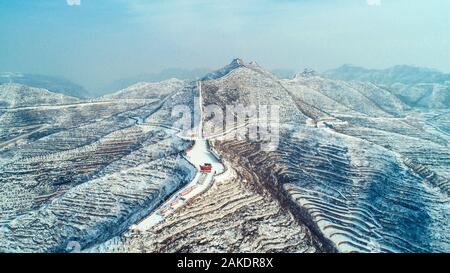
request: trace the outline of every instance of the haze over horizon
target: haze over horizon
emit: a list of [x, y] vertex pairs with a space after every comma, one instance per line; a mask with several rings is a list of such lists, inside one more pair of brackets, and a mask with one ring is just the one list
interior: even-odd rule
[[394, 65], [407, 64], [432, 68], [450, 73], [450, 42], [448, 36], [450, 2], [441, 0], [413, 2], [402, 0], [356, 0], [336, 1], [246, 0], [232, 3], [205, 1], [199, 1], [85, 0], [77, 1], [55, 0], [31, 1], [1, 1], [0, 6], [0, 72], [20, 72], [62, 76], [93, 90], [97, 89], [117, 80], [149, 73], [156, 73], [166, 68], [180, 68], [187, 69], [204, 68], [215, 69], [228, 63], [237, 56], [247, 61], [254, 60], [268, 69], [290, 69], [299, 71], [308, 66], [321, 72], [347, 63], [370, 68], [386, 68]]

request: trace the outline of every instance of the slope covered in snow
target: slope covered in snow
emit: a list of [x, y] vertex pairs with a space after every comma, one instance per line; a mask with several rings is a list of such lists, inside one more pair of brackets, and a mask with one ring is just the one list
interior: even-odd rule
[[[235, 59], [232, 63], [208, 75], [200, 82], [173, 80], [151, 83], [139, 83], [112, 94], [90, 100], [82, 100], [16, 84], [0, 85], [0, 212], [0, 251], [62, 252], [73, 241], [89, 251], [182, 252], [321, 252], [326, 251], [357, 252], [447, 252], [450, 248], [450, 180], [450, 127], [446, 85], [437, 78], [428, 83], [407, 81], [408, 75], [390, 77], [398, 82], [388, 86], [373, 81], [333, 79], [307, 70], [291, 79], [281, 79], [257, 64]], [[173, 211], [170, 216], [141, 233], [129, 235], [129, 229], [154, 211], [182, 187], [198, 175], [195, 167], [185, 159], [193, 144], [191, 135], [181, 134], [173, 125], [179, 118], [171, 112], [178, 106], [184, 106], [193, 121], [203, 117], [204, 150], [210, 147], [226, 167], [225, 175], [216, 177], [203, 193]], [[248, 108], [278, 105], [279, 114], [267, 118], [269, 139], [260, 134], [250, 140], [249, 134], [236, 134], [234, 138], [222, 138], [246, 128], [255, 128], [255, 117], [246, 117]], [[234, 117], [239, 126], [227, 128], [208, 111], [211, 104], [224, 111], [229, 106], [238, 106]], [[217, 125], [220, 131], [212, 133], [207, 130], [209, 125]], [[202, 105], [194, 104], [200, 93]], [[200, 164], [203, 156], [193, 163]]]
[[222, 77], [226, 75], [235, 69], [243, 66], [243, 62], [241, 59], [237, 58], [236, 58], [229, 64], [220, 69], [207, 74], [201, 79], [204, 80], [217, 79]]
[[135, 84], [117, 92], [100, 97], [105, 100], [114, 99], [144, 99], [164, 96], [178, 90], [181, 90], [187, 83], [184, 81], [176, 79], [165, 80], [167, 81], [157, 82], [142, 82]]
[[0, 108], [11, 108], [31, 106], [46, 105], [50, 105], [77, 103], [79, 99], [61, 94], [51, 92], [45, 89], [30, 87], [25, 85], [19, 84], [2, 84], [0, 87]]
[[[278, 81], [260, 69], [253, 69], [249, 66], [234, 70], [224, 77], [205, 82], [204, 101], [222, 106], [235, 103], [244, 105], [274, 103], [278, 95], [282, 97], [281, 108], [287, 108], [292, 117], [297, 111], [309, 118], [305, 121], [301, 118], [287, 119], [280, 117], [280, 143], [274, 151], [261, 150], [264, 140], [217, 139], [212, 143], [222, 157], [230, 161], [234, 159], [246, 172], [253, 183], [262, 184], [289, 208], [291, 212], [330, 248], [338, 251], [379, 252], [433, 252], [447, 251], [450, 246], [449, 227], [450, 212], [448, 208], [450, 154], [448, 133], [440, 130], [430, 120], [439, 124], [441, 112], [422, 112], [409, 106], [388, 90], [371, 83], [353, 82], [327, 79], [311, 73], [300, 75], [294, 79]], [[267, 82], [278, 82], [278, 85], [262, 84]]]
[[46, 102], [57, 95], [42, 91], [42, 97], [27, 101], [26, 108], [6, 108], [0, 116], [0, 129], [5, 140], [1, 142], [0, 151], [0, 209], [2, 213], [0, 219], [0, 250], [10, 252], [63, 252], [72, 240], [83, 248], [104, 241], [121, 233], [135, 222], [144, 217], [178, 188], [190, 181], [195, 174], [195, 170], [181, 155], [191, 143], [177, 137], [178, 131], [145, 121], [151, 117], [161, 124], [172, 123], [171, 110], [174, 105], [186, 103], [193, 99], [195, 92], [193, 84], [192, 88], [168, 89], [161, 93], [154, 90], [145, 95], [145, 99], [134, 99], [137, 95], [134, 90], [121, 92], [120, 97], [79, 102], [68, 106], [56, 104], [41, 106], [41, 100]]

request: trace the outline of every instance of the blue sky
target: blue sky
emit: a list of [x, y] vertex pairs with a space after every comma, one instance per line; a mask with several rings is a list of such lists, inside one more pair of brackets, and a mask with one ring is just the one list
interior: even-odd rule
[[397, 64], [411, 64], [436, 68], [450, 73], [450, 14], [450, 1], [444, 0], [415, 1], [397, 0], [315, 0], [242, 0], [236, 1], [190, 0], [81, 0], [81, 5], [68, 5], [67, 0], [0, 0], [0, 71], [27, 72], [63, 76], [82, 84], [91, 89], [99, 88], [115, 80], [171, 67], [190, 68], [215, 68], [223, 66], [237, 56], [247, 61], [254, 60], [268, 68], [287, 68], [297, 70], [309, 67], [322, 71], [347, 63], [376, 68], [386, 67]]

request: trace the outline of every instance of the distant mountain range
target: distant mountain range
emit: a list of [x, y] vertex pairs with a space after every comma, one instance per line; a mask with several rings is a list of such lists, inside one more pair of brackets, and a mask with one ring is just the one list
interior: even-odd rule
[[[97, 90], [87, 90], [82, 86], [67, 79], [61, 77], [40, 75], [25, 73], [9, 73], [11, 72], [0, 73], [0, 84], [11, 83], [21, 84], [32, 87], [39, 88], [43, 88], [49, 91], [79, 98], [83, 98], [96, 97], [112, 93], [118, 90], [121, 90], [140, 82], [158, 82], [168, 80], [173, 78], [183, 80], [196, 80], [203, 77], [212, 71], [211, 69], [203, 68], [192, 69], [172, 68], [168, 68], [156, 73], [143, 74], [136, 76], [117, 80]], [[295, 75], [295, 71], [288, 69], [276, 69], [272, 71], [276, 76], [283, 78], [291, 78]]]
[[79, 85], [71, 81], [61, 77], [41, 75], [34, 74], [12, 73], [0, 73], [0, 84], [14, 83], [26, 85], [31, 87], [47, 89], [49, 91], [57, 93], [61, 93], [70, 96], [81, 98], [86, 98], [92, 96], [86, 89]]
[[370, 69], [349, 65], [344, 65], [339, 68], [325, 72], [324, 75], [329, 78], [347, 81], [352, 81], [369, 82], [374, 84], [383, 86], [398, 97], [404, 102], [410, 106], [414, 107], [433, 108], [450, 108], [450, 74], [427, 68], [403, 65], [395, 66], [390, 68], [378, 70], [376, 69]]
[[344, 65], [339, 68], [327, 71], [323, 74], [326, 76], [334, 79], [347, 80], [353, 80], [377, 83], [378, 84], [391, 85], [397, 83], [407, 84], [408, 85], [426, 83], [439, 83], [441, 84], [450, 83], [450, 74], [440, 72], [440, 71], [428, 68], [405, 65], [394, 66], [386, 69], [369, 69], [352, 65]]

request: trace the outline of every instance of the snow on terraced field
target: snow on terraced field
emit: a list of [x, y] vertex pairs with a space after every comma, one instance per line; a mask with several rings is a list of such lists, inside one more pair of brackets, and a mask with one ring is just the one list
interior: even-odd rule
[[[17, 84], [0, 84], [0, 252], [70, 252], [74, 243], [84, 252], [447, 252], [450, 248], [450, 184], [449, 113], [443, 88], [435, 86], [427, 91], [419, 84], [412, 85], [414, 92], [425, 96], [414, 102], [414, 94], [399, 96], [403, 89], [395, 85], [342, 79], [343, 75], [320, 75], [308, 70], [290, 79], [280, 79], [254, 62], [248, 64], [237, 58], [231, 64], [196, 81], [169, 80], [156, 83], [139, 83], [109, 95], [94, 99], [79, 99]], [[256, 118], [249, 117], [234, 126], [224, 127], [204, 110], [212, 104], [223, 110], [229, 105], [255, 106], [278, 105], [279, 115], [268, 118], [270, 138], [230, 138], [235, 132], [254, 127]], [[181, 104], [188, 113], [193, 127], [185, 131], [175, 126], [180, 118], [172, 112]], [[214, 133], [208, 132], [210, 124], [219, 128]]]

